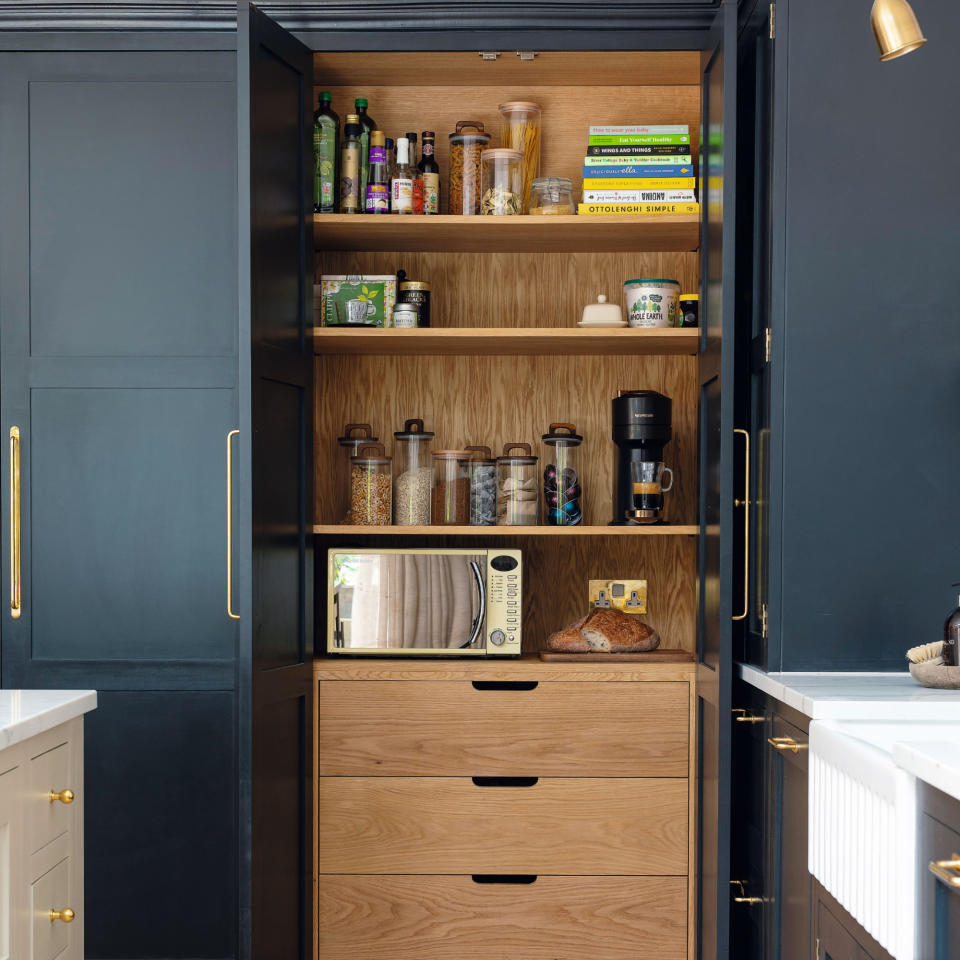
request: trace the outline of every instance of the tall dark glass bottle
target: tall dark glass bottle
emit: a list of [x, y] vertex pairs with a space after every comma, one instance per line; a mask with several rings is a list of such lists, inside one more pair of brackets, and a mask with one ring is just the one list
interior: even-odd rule
[[344, 127], [344, 136], [341, 152], [340, 181], [340, 212], [344, 214], [362, 213], [360, 197], [361, 144], [360, 142], [361, 126], [356, 115], [347, 115]]
[[314, 143], [314, 211], [324, 213], [336, 213], [338, 195], [339, 145], [339, 117], [331, 108], [332, 95], [328, 92], [322, 92], [319, 97], [319, 106], [314, 115], [313, 139]]
[[422, 172], [423, 184], [423, 214], [428, 215], [437, 215], [440, 211], [440, 170], [435, 158], [435, 132], [426, 130], [422, 134], [422, 156], [417, 167]]
[[368, 102], [366, 98], [357, 98], [355, 102], [356, 112], [361, 127], [360, 134], [361, 161], [360, 180], [361, 213], [362, 212], [366, 195], [369, 161], [370, 135], [377, 125], [367, 114]]

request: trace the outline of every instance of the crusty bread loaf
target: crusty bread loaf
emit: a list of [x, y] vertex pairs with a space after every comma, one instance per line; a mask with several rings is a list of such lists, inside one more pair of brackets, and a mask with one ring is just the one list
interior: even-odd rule
[[596, 609], [567, 628], [551, 635], [547, 642], [547, 649], [559, 652], [646, 652], [656, 648], [660, 641], [659, 636], [647, 626], [629, 614], [613, 609]]

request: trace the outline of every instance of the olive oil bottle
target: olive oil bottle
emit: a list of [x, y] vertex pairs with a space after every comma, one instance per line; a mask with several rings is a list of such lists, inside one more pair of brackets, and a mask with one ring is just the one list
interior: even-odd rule
[[364, 98], [357, 98], [355, 101], [356, 115], [361, 128], [359, 136], [361, 149], [360, 184], [360, 212], [364, 212], [364, 208], [369, 171], [370, 134], [377, 128], [376, 123], [367, 114], [368, 101]]
[[319, 106], [314, 115], [313, 137], [314, 151], [314, 211], [322, 213], [335, 213], [337, 207], [339, 152], [339, 117], [331, 108], [332, 95], [328, 92], [321, 92], [319, 99]]
[[360, 140], [361, 128], [357, 115], [348, 114], [344, 127], [344, 137], [341, 152], [340, 183], [340, 213], [345, 214], [354, 214], [362, 212], [360, 197], [361, 144]]

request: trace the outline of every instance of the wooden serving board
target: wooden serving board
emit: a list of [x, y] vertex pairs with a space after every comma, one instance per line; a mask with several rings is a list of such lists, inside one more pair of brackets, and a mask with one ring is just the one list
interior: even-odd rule
[[656, 649], [652, 651], [635, 653], [615, 653], [603, 652], [581, 653], [570, 653], [550, 651], [540, 651], [539, 655], [541, 660], [547, 662], [648, 662], [671, 663], [682, 663], [695, 661], [694, 653], [680, 649]]

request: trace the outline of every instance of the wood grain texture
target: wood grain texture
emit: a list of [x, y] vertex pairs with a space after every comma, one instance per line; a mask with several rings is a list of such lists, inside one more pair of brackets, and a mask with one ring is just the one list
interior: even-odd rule
[[403, 329], [316, 327], [314, 331], [314, 349], [317, 354], [350, 354], [416, 356], [503, 356], [532, 355], [554, 356], [569, 355], [695, 355], [699, 348], [700, 331], [696, 329], [666, 329], [510, 328], [492, 329], [488, 327], [462, 328]]
[[358, 874], [442, 874], [659, 875], [686, 876], [688, 857], [688, 803], [686, 778], [608, 779], [543, 779], [527, 787], [480, 787], [468, 778], [446, 777], [321, 777], [318, 781], [319, 873]]
[[688, 685], [684, 683], [592, 683], [558, 682], [540, 683], [534, 690], [478, 690], [468, 681], [452, 681], [424, 684], [413, 681], [320, 682], [318, 697], [318, 776], [413, 776], [684, 777], [688, 776]]
[[661, 524], [618, 527], [596, 526], [557, 527], [548, 525], [532, 526], [501, 526], [475, 527], [467, 525], [389, 526], [382, 527], [341, 524], [316, 524], [313, 529], [314, 534], [352, 538], [382, 537], [431, 538], [439, 536], [521, 537], [620, 537], [624, 538], [673, 536], [694, 537], [699, 536], [699, 527], [692, 524]]
[[[314, 80], [317, 92], [355, 82], [359, 77], [372, 86], [402, 87], [416, 82], [418, 86], [488, 87], [509, 84], [565, 84], [574, 78], [584, 87], [634, 84], [657, 85], [700, 85], [699, 51], [578, 51], [540, 51], [533, 61], [523, 61], [510, 49], [491, 62], [483, 60], [475, 50], [463, 51], [432, 52], [427, 56], [417, 52], [378, 51], [375, 56], [323, 51], [314, 52]], [[645, 122], [635, 117], [632, 122]]]
[[683, 899], [686, 879], [675, 877], [540, 877], [531, 885], [477, 884], [468, 876], [321, 876], [319, 885], [320, 957], [328, 960], [508, 960], [686, 960], [684, 933], [687, 920]]
[[375, 251], [380, 250], [471, 252], [483, 253], [536, 250], [542, 252], [611, 251], [694, 251], [699, 247], [700, 218], [698, 214], [617, 215], [613, 216], [585, 215], [492, 217], [488, 216], [371, 216], [316, 214], [314, 218], [314, 245], [317, 250]]
[[570, 653], [545, 650], [540, 650], [539, 657], [546, 662], [568, 663], [581, 662], [595, 662], [599, 661], [616, 662], [623, 660], [638, 662], [695, 662], [695, 656], [692, 652], [675, 649], [658, 648], [650, 651], [630, 653], [616, 653], [597, 651], [586, 653]]

